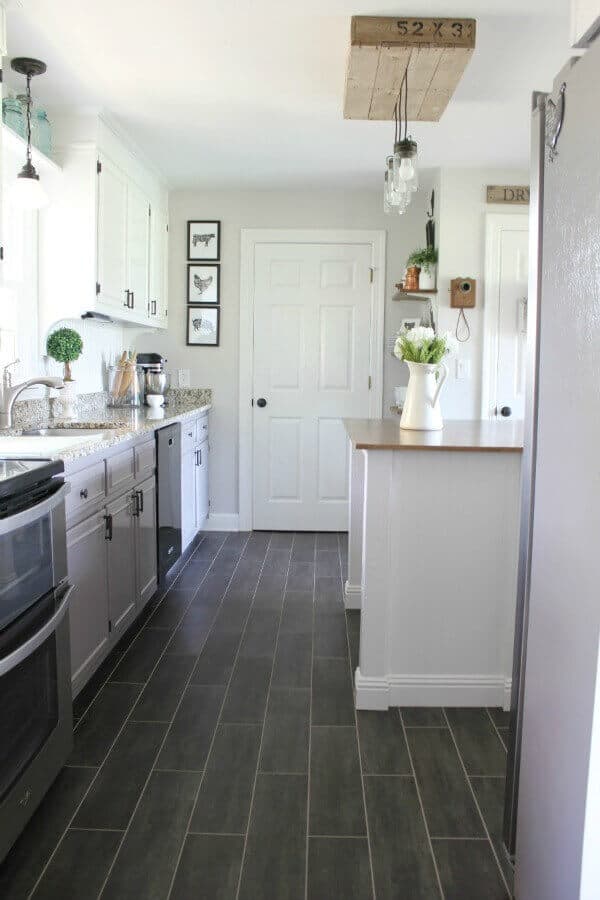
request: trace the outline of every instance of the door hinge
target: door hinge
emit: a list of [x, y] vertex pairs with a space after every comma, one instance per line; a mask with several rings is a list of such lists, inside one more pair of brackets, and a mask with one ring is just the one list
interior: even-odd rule
[[102, 171], [102, 164], [100, 160], [97, 160], [97, 172], [99, 175]]
[[96, 295], [99, 295], [101, 292], [101, 284], [98, 282], [96, 282], [95, 291], [96, 289]]
[[369, 267], [369, 282], [372, 284], [374, 281], [374, 267]]
[[109, 618], [108, 625], [108, 630], [110, 634], [112, 631], [113, 625], [112, 627], [112, 622]]
[[368, 378], [368, 389], [371, 390], [372, 388], [372, 378], [370, 375]]

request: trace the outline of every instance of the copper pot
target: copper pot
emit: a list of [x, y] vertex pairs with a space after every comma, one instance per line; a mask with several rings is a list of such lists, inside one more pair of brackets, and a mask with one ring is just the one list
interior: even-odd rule
[[417, 266], [409, 266], [407, 268], [404, 283], [404, 291], [415, 291], [419, 290], [419, 277], [421, 269]]

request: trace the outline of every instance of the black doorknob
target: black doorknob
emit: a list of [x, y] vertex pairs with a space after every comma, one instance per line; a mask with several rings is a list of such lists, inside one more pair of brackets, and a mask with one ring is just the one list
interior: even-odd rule
[[261, 408], [262, 408], [266, 407], [267, 403], [266, 399], [260, 397], [257, 401], [257, 406]]
[[503, 417], [510, 417], [512, 413], [512, 411], [510, 407], [509, 406], [505, 406], [501, 408], [500, 412]]

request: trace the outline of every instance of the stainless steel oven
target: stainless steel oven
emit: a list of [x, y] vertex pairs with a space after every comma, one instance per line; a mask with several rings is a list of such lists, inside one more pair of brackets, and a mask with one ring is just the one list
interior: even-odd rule
[[66, 488], [60, 475], [62, 463], [11, 460], [0, 462], [0, 852], [0, 861], [4, 858], [68, 757], [72, 744], [72, 702], [71, 698], [68, 605], [71, 588], [67, 581], [64, 495]]

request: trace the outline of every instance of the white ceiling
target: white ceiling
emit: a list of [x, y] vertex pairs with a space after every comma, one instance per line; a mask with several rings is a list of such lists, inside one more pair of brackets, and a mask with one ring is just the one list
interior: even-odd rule
[[282, 12], [287, 0], [101, 0], [13, 0], [8, 16], [9, 55], [34, 55], [48, 62], [48, 73], [34, 82], [36, 97], [49, 106], [104, 107], [117, 119], [175, 187], [231, 188], [374, 187], [380, 184], [384, 158], [393, 139], [390, 123], [345, 121], [342, 116], [345, 69], [351, 14], [399, 15], [406, 14], [470, 16], [477, 19], [477, 49], [441, 123], [420, 123], [411, 128], [424, 166], [526, 166], [528, 158], [530, 91], [550, 88], [555, 73], [568, 58], [568, 0], [424, 0], [394, 3], [365, 0], [359, 6], [346, 0], [303, 0], [300, 14]]

